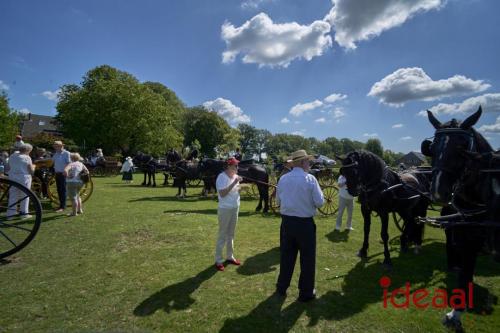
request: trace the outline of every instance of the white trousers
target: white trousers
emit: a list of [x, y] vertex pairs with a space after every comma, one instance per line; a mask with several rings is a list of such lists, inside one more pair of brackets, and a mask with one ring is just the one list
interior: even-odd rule
[[234, 208], [230, 209], [224, 208], [218, 208], [218, 219], [219, 223], [218, 238], [216, 243], [215, 260], [216, 263], [223, 263], [224, 261], [222, 254], [224, 246], [226, 244], [226, 259], [234, 259], [233, 252], [235, 228], [238, 217], [239, 208]]
[[[9, 191], [9, 197], [8, 204], [7, 217], [13, 216], [17, 214], [17, 206], [16, 202], [17, 202], [21, 199], [27, 195], [17, 188], [12, 186]], [[31, 188], [32, 179], [32, 175], [21, 175], [13, 174], [9, 176], [9, 179], [17, 182], [25, 186], [29, 189]], [[29, 198], [26, 198], [18, 203], [20, 208], [19, 212], [21, 215], [29, 213], [28, 209], [29, 205]]]
[[350, 228], [352, 227], [352, 223], [353, 203], [354, 199], [347, 199], [340, 196], [339, 197], [339, 206], [338, 213], [336, 221], [336, 229], [340, 229], [341, 228], [344, 209], [347, 208], [347, 223], [346, 228]]

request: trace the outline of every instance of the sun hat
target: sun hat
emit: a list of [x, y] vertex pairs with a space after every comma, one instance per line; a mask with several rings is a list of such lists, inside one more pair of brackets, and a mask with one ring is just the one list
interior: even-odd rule
[[313, 155], [308, 155], [306, 151], [304, 150], [298, 150], [294, 152], [287, 158], [287, 162], [296, 162], [305, 159], [311, 160], [315, 158], [314, 157]]

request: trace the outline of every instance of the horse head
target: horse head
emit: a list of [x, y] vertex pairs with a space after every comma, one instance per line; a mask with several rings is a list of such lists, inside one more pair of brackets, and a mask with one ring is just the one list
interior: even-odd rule
[[346, 183], [348, 192], [353, 196], [358, 196], [360, 191], [361, 183], [361, 178], [359, 168], [359, 153], [356, 151], [348, 153], [345, 157], [336, 156], [342, 163], [342, 167], [340, 168], [340, 172], [346, 179]]
[[433, 199], [439, 202], [448, 203], [451, 199], [454, 189], [461, 178], [466, 167], [482, 153], [492, 150], [487, 142], [473, 127], [479, 119], [482, 113], [482, 109], [480, 105], [478, 110], [462, 122], [460, 122], [455, 119], [445, 123], [441, 123], [434, 115], [431, 111], [427, 111], [428, 118], [430, 122], [436, 130], [433, 140], [425, 139], [421, 145], [421, 153], [432, 158], [432, 170], [431, 193]]

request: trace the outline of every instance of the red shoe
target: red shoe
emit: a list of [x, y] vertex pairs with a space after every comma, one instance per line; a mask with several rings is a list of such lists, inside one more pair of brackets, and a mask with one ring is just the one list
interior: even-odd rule
[[219, 263], [216, 263], [215, 266], [218, 271], [224, 271], [225, 268], [223, 264]]
[[240, 264], [241, 266], [241, 262], [237, 259], [228, 259], [227, 262], [231, 264], [239, 266]]

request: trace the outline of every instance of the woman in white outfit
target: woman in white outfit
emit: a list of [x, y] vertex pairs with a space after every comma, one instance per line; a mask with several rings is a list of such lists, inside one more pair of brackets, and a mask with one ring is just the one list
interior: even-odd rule
[[[12, 154], [9, 159], [6, 172], [9, 176], [9, 179], [17, 182], [25, 186], [29, 189], [31, 188], [32, 178], [35, 168], [29, 155], [32, 150], [32, 145], [23, 143], [18, 146], [19, 151]], [[16, 202], [20, 200], [25, 194], [17, 188], [11, 187], [9, 191], [9, 207], [7, 213], [7, 218], [11, 218], [17, 214], [17, 207]], [[29, 197], [19, 202], [19, 214], [21, 219], [30, 218], [28, 207], [29, 207]]]
[[216, 182], [216, 187], [219, 201], [218, 206], [218, 214], [219, 228], [218, 237], [216, 245], [215, 262], [216, 269], [220, 271], [224, 271], [224, 260], [222, 254], [224, 245], [226, 245], [226, 261], [231, 264], [236, 265], [240, 265], [240, 261], [234, 258], [233, 251], [233, 243], [240, 203], [239, 182], [243, 179], [237, 175], [237, 165], [240, 162], [233, 157], [226, 160], [226, 169], [218, 175]]
[[64, 170], [64, 174], [66, 178], [66, 189], [68, 197], [72, 199], [72, 213], [69, 213], [68, 216], [76, 216], [79, 214], [83, 214], [83, 210], [81, 198], [79, 193], [83, 185], [80, 175], [84, 169], [87, 174], [88, 170], [85, 166], [81, 161], [82, 159], [79, 153], [71, 153], [70, 156], [71, 162], [66, 166]]
[[335, 230], [340, 230], [342, 223], [343, 213], [345, 208], [347, 208], [347, 221], [346, 230], [353, 230], [352, 225], [352, 221], [353, 205], [354, 197], [348, 193], [346, 182], [346, 178], [341, 174], [338, 179], [339, 193], [339, 206]]

